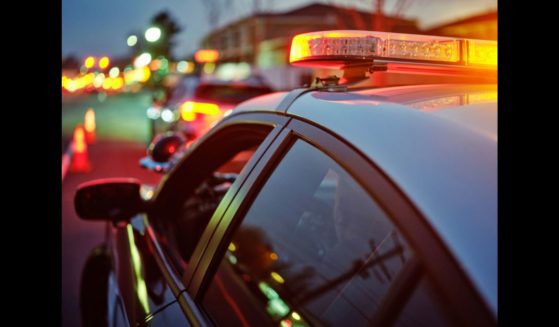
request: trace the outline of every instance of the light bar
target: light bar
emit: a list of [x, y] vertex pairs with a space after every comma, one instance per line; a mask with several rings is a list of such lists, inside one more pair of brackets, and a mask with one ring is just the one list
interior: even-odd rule
[[293, 38], [290, 53], [290, 62], [295, 65], [327, 67], [331, 68], [367, 62], [371, 62], [376, 59], [444, 64], [493, 68], [497, 67], [497, 41], [490, 41], [408, 34], [345, 30], [343, 31], [328, 31], [308, 33], [298, 35]]

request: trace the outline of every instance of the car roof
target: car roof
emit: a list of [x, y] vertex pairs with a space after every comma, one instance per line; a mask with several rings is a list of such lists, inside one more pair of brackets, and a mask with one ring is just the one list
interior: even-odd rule
[[[286, 114], [305, 119], [319, 125], [346, 140], [374, 162], [397, 184], [423, 214], [469, 276], [494, 313], [497, 311], [497, 85], [478, 85], [438, 84], [434, 85], [420, 85], [354, 90], [346, 92], [329, 92], [314, 90], [301, 94], [287, 109]], [[238, 112], [269, 110], [275, 110], [289, 93], [281, 92], [254, 98], [237, 107]]]

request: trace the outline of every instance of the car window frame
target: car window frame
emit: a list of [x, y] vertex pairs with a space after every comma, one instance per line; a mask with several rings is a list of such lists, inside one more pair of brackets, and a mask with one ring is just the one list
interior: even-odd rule
[[[422, 274], [427, 274], [446, 301], [445, 311], [449, 311], [463, 325], [494, 326], [495, 321], [488, 307], [439, 237], [429, 224], [421, 212], [405, 194], [378, 165], [356, 148], [334, 133], [301, 117], [292, 118], [250, 174], [225, 213], [210, 240], [196, 273], [188, 276], [188, 291], [196, 302], [200, 302], [219, 265], [232, 236], [264, 184], [296, 140], [301, 139], [312, 145], [343, 167], [380, 207], [384, 210], [391, 221], [400, 231], [412, 247], [419, 260], [412, 260], [405, 270], [405, 276], [390, 288], [375, 321], [385, 323], [394, 321], [417, 286]], [[480, 311], [479, 315], [467, 314]]]
[[[226, 118], [207, 134], [198, 141], [192, 147], [157, 187], [155, 194], [150, 203], [151, 209], [156, 211], [161, 208], [161, 198], [170, 196], [176, 188], [172, 183], [178, 178], [176, 174], [184, 174], [183, 168], [188, 166], [189, 158], [195, 158], [202, 148], [210, 141], [217, 141], [224, 136], [219, 133], [224, 131], [233, 132], [243, 125], [245, 131], [247, 126], [260, 126], [265, 125], [271, 127], [269, 133], [259, 145], [256, 151], [246, 165], [245, 169], [239, 175], [219, 205], [205, 230], [194, 251], [187, 269], [195, 269], [199, 263], [193, 261], [195, 254], [199, 259], [204, 252], [206, 246], [204, 242], [209, 240], [224, 210], [234, 199], [236, 193], [254, 166], [266, 152], [277, 136], [290, 119], [279, 115], [264, 115], [260, 113], [244, 113]], [[186, 291], [186, 284], [183, 275], [179, 274], [169, 255], [163, 248], [151, 223], [155, 218], [149, 212], [145, 216], [144, 227], [147, 231], [146, 236], [147, 240], [155, 250], [153, 254], [166, 282], [170, 286], [186, 317], [194, 326], [203, 326], [208, 325], [208, 321], [190, 295]]]
[[[260, 144], [255, 152], [247, 164], [246, 168], [237, 178], [235, 182], [231, 185], [230, 189], [220, 203], [214, 214], [222, 212], [226, 208], [233, 199], [231, 194], [235, 194], [240, 185], [248, 176], [248, 174], [259, 160], [275, 138], [285, 126], [289, 119], [278, 115], [264, 115], [257, 113], [247, 113], [228, 117], [220, 122], [218, 125], [196, 142], [190, 148], [184, 156], [163, 179], [157, 187], [155, 191], [150, 204], [151, 212], [148, 212], [148, 221], [157, 220], [157, 215], [163, 215], [167, 216], [172, 213], [173, 204], [180, 203], [181, 196], [176, 191], [184, 182], [191, 171], [196, 171], [196, 167], [200, 165], [198, 158], [201, 152], [207, 152], [211, 142], [217, 142], [224, 137], [223, 132], [227, 132], [226, 135], [235, 134], [239, 128], [244, 132], [252, 126], [266, 126], [271, 128], [270, 132]], [[198, 250], [199, 242], [194, 251], [187, 270], [196, 268], [197, 262], [192, 260], [199, 253], [203, 253], [203, 248]], [[209, 223], [210, 229], [204, 232], [201, 241], [210, 236], [214, 225], [217, 218], [212, 218]]]

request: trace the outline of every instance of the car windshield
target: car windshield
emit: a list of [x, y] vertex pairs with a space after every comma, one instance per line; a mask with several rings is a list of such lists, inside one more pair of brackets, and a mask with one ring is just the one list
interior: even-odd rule
[[173, 92], [169, 101], [170, 104], [176, 103], [188, 97], [192, 97], [196, 88], [199, 83], [199, 79], [194, 77], [188, 77], [182, 79], [177, 85]]
[[237, 104], [254, 97], [272, 92], [272, 91], [269, 87], [263, 86], [231, 85], [217, 85], [207, 84], [205, 85], [200, 85], [195, 92], [195, 97], [200, 100], [207, 100], [230, 104]]

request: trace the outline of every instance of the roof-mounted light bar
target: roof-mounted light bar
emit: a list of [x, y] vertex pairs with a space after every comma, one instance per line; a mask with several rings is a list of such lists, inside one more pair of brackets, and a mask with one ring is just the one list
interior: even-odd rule
[[476, 67], [493, 69], [497, 67], [497, 41], [491, 41], [407, 34], [378, 32], [343, 30], [345, 31], [326, 31], [301, 34], [294, 37], [292, 41], [290, 56], [290, 62], [295, 65], [318, 67], [338, 68], [371, 62], [375, 60], [416, 62]]

